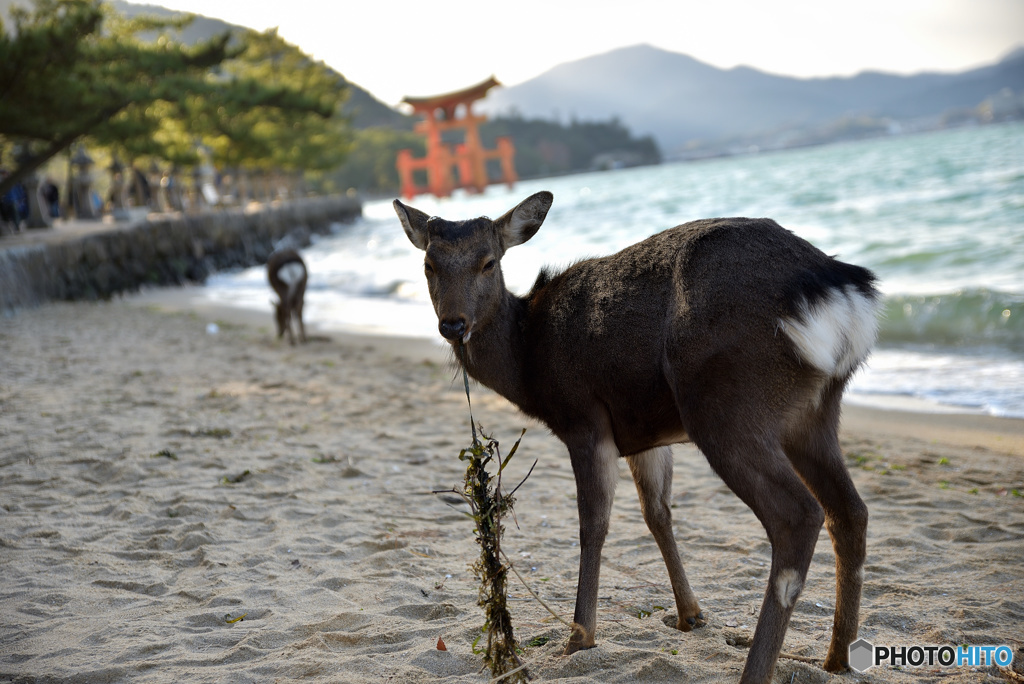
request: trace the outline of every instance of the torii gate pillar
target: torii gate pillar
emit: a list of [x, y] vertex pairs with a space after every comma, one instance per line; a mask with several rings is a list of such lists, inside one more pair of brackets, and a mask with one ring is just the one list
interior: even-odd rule
[[[482, 83], [461, 91], [431, 97], [419, 98], [406, 97], [403, 101], [411, 106], [416, 113], [424, 117], [414, 129], [426, 137], [427, 149], [425, 158], [413, 158], [411, 150], [400, 150], [396, 162], [401, 182], [401, 193], [407, 200], [425, 191], [440, 197], [448, 196], [456, 188], [464, 188], [472, 192], [481, 192], [490, 182], [487, 170], [487, 160], [496, 159], [500, 161], [501, 177], [498, 181], [507, 183], [510, 187], [518, 179], [514, 167], [514, 145], [508, 137], [498, 137], [496, 149], [488, 150], [483, 147], [479, 133], [479, 124], [485, 121], [487, 117], [472, 115], [472, 103], [484, 97], [489, 89], [500, 84], [492, 77]], [[461, 129], [464, 141], [453, 145], [443, 141], [443, 132]], [[426, 169], [427, 186], [417, 186], [412, 173], [418, 169]], [[464, 116], [459, 117], [458, 107], [464, 106]], [[457, 170], [457, 180], [452, 169]]]

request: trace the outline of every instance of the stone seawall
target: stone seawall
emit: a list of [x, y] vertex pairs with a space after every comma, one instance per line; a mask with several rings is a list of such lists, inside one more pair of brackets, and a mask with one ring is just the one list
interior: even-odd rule
[[61, 229], [33, 236], [38, 239], [25, 243], [0, 238], [0, 312], [7, 313], [50, 300], [104, 299], [121, 292], [138, 290], [142, 285], [178, 285], [188, 282], [203, 282], [212, 271], [262, 264], [279, 241], [289, 235], [298, 247], [308, 245], [311, 233], [328, 233], [332, 223], [350, 221], [361, 215], [361, 201], [351, 196], [314, 197], [265, 205], [256, 210], [228, 209], [192, 215], [162, 215], [127, 224], [98, 224], [83, 234]]

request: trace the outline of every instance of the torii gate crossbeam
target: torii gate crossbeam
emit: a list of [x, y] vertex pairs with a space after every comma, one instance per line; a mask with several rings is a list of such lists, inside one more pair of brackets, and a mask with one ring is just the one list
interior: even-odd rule
[[[396, 162], [401, 182], [401, 194], [408, 199], [426, 191], [439, 197], [449, 196], [455, 188], [464, 188], [472, 192], [481, 192], [490, 182], [487, 171], [487, 160], [499, 159], [502, 177], [497, 180], [511, 185], [518, 179], [514, 166], [514, 146], [510, 138], [498, 137], [495, 149], [484, 149], [479, 133], [479, 126], [487, 117], [472, 114], [472, 103], [484, 97], [490, 88], [500, 85], [495, 78], [491, 78], [470, 88], [447, 94], [421, 98], [405, 97], [403, 102], [412, 106], [414, 112], [424, 117], [414, 129], [426, 137], [426, 157], [414, 158], [411, 150], [406, 149], [399, 152]], [[463, 131], [464, 141], [454, 145], [444, 142], [443, 133], [454, 130]], [[413, 174], [418, 168], [426, 171], [427, 183], [425, 187], [416, 185]], [[464, 116], [459, 116], [459, 106], [464, 106]]]

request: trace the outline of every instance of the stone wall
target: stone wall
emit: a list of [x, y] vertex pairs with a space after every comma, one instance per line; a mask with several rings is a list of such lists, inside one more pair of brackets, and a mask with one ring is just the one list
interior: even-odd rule
[[308, 245], [311, 233], [329, 233], [331, 224], [353, 220], [362, 213], [359, 199], [340, 195], [281, 202], [254, 210], [230, 209], [191, 215], [171, 215], [155, 217], [127, 225], [110, 224], [109, 230], [92, 231], [80, 236], [58, 229], [40, 243], [6, 246], [0, 238], [0, 312], [8, 313], [49, 300], [105, 299], [122, 292], [138, 290], [142, 285], [178, 285], [188, 282], [203, 282], [211, 272], [227, 268], [252, 266], [264, 263], [276, 244], [288, 235], [298, 247]]

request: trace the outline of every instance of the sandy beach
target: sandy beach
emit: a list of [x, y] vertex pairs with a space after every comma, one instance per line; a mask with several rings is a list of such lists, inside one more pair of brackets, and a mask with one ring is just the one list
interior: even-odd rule
[[[421, 341], [324, 334], [313, 330], [310, 343], [294, 348], [273, 338], [271, 316], [191, 306], [173, 292], [98, 303], [49, 304], [0, 321], [0, 682], [487, 682], [472, 646], [484, 622], [470, 565], [478, 557], [471, 524], [456, 496], [431, 493], [460, 486], [465, 468], [457, 453], [471, 441], [465, 395], [440, 346]], [[965, 415], [917, 414], [847, 406], [842, 438], [849, 468], [871, 515], [860, 634], [877, 645], [1010, 645], [1015, 655], [1013, 667], [875, 668], [863, 675], [830, 675], [820, 668], [830, 637], [835, 585], [831, 544], [822, 530], [804, 593], [800, 596], [775, 675], [775, 682], [963, 682], [1024, 680], [1024, 421]], [[753, 514], [722, 484], [693, 446], [675, 447], [674, 524], [690, 580], [708, 618], [707, 627], [684, 635], [671, 627], [675, 611], [664, 565], [643, 520], [625, 462], [604, 554], [596, 649], [560, 656], [569, 633], [514, 580], [509, 606], [535, 682], [733, 682], [739, 678], [765, 587], [771, 548]], [[571, 468], [563, 445], [497, 395], [474, 385], [475, 417], [507, 450], [525, 426], [527, 433], [505, 476], [518, 483], [536, 459], [537, 467], [517, 493], [516, 522], [508, 522], [504, 547], [530, 586], [568, 620], [572, 615], [578, 559], [577, 513]]]

